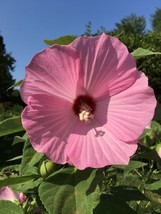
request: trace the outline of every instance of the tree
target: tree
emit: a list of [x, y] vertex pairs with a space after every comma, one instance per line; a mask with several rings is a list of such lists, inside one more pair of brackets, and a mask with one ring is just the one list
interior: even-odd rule
[[[149, 78], [149, 82], [150, 86], [154, 89], [157, 100], [161, 103], [161, 55], [154, 55], [156, 56], [151, 56], [143, 58], [138, 60], [138, 66], [141, 71], [145, 72], [145, 73]], [[148, 49], [155, 52], [161, 52], [161, 32], [147, 32], [145, 36], [144, 37], [143, 41], [141, 41], [140, 46], [146, 49]]]
[[136, 34], [143, 35], [145, 33], [146, 21], [144, 17], [142, 16], [138, 16], [138, 17], [134, 14], [132, 12], [132, 14], [126, 17], [121, 20], [121, 23], [116, 23], [115, 26], [116, 24], [116, 29], [114, 30], [116, 33], [120, 33], [123, 32], [127, 34], [129, 33], [132, 34]]
[[86, 28], [85, 35], [87, 36], [91, 36], [91, 30], [92, 32], [91, 27], [92, 23], [90, 21], [86, 24]]
[[13, 78], [11, 73], [9, 72], [14, 70], [15, 59], [11, 56], [11, 54], [6, 52], [5, 44], [4, 43], [3, 38], [0, 34], [0, 102], [6, 101], [11, 94], [12, 92], [12, 90], [11, 90], [7, 93], [6, 91], [9, 87], [15, 83], [15, 80]]
[[143, 40], [144, 36], [146, 33], [145, 29], [146, 27], [146, 21], [144, 17], [142, 16], [136, 16], [136, 15], [132, 13], [132, 14], [124, 18], [118, 23], [115, 24], [116, 28], [113, 30], [108, 32], [110, 35], [118, 37], [128, 48], [129, 51], [131, 52], [140, 46], [141, 41]]
[[153, 30], [156, 32], [161, 32], [161, 9], [158, 8], [155, 12], [151, 17], [152, 25]]

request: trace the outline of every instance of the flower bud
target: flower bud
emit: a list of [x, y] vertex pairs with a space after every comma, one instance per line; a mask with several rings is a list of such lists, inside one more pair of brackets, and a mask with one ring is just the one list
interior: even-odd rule
[[27, 198], [26, 195], [21, 192], [20, 194], [19, 192], [19, 201], [21, 204], [25, 202]]
[[55, 168], [55, 164], [49, 160], [44, 160], [41, 165], [39, 171], [40, 171], [40, 175], [45, 178], [46, 177], [50, 175], [54, 170]]

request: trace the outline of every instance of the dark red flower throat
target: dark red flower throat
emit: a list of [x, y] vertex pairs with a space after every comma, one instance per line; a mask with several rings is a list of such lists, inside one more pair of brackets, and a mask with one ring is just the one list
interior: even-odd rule
[[90, 120], [94, 117], [94, 113], [96, 108], [96, 104], [92, 97], [91, 97], [87, 95], [81, 95], [77, 97], [73, 104], [73, 109], [75, 113], [79, 118], [81, 121], [90, 122]]

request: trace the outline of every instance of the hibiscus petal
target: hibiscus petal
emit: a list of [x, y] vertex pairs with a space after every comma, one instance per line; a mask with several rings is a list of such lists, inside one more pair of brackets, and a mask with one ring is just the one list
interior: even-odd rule
[[7, 200], [12, 201], [19, 200], [19, 194], [12, 191], [12, 189], [6, 186], [4, 188], [3, 186], [0, 190], [0, 200]]
[[138, 139], [141, 134], [146, 127], [149, 124], [153, 117], [156, 104], [156, 101], [153, 90], [148, 85], [148, 79], [143, 73], [139, 72], [136, 82], [132, 86], [118, 94], [114, 96], [112, 96], [109, 100], [105, 100], [97, 103], [97, 110], [95, 114], [95, 118], [99, 123], [104, 125], [114, 136], [123, 141], [132, 141]]
[[26, 68], [26, 76], [21, 86], [20, 91], [22, 99], [27, 103], [28, 97], [34, 94], [41, 94], [56, 95], [60, 97], [64, 98], [68, 100], [72, 100], [76, 98], [76, 94], [81, 87], [81, 79], [79, 75], [79, 67], [80, 62], [78, 56], [76, 52], [73, 48], [68, 46], [63, 46], [55, 45], [50, 47], [35, 55], [28, 66]]
[[67, 162], [67, 155], [65, 151], [66, 149], [66, 141], [71, 130], [74, 125], [75, 121], [77, 118], [74, 113], [72, 109], [72, 104], [69, 102], [60, 98], [54, 96], [50, 96], [41, 94], [37, 95], [29, 96], [28, 102], [28, 106], [24, 110], [22, 114], [22, 123], [28, 134], [30, 139], [31, 143], [36, 151], [40, 152], [46, 155], [54, 162], [63, 164]]
[[132, 142], [126, 143], [122, 141], [121, 141], [112, 135], [108, 130], [103, 127], [98, 127], [98, 126], [97, 122], [89, 124], [84, 124], [84, 122], [77, 121], [72, 134], [70, 135], [68, 140], [67, 151], [69, 159], [69, 162], [75, 166], [77, 168], [81, 170], [88, 167], [96, 168], [100, 168], [109, 165], [117, 165], [124, 164], [124, 165], [128, 164], [130, 156], [133, 155], [137, 148], [137, 146], [136, 142]]
[[127, 88], [133, 84], [136, 78], [136, 64], [135, 60], [132, 56], [128, 51], [125, 45], [116, 38], [102, 34], [101, 36], [91, 37], [80, 37], [74, 41], [71, 45], [73, 47], [78, 51], [80, 58], [81, 64], [81, 68], [82, 76], [84, 76], [84, 87], [86, 91], [89, 95], [93, 95], [97, 99], [101, 99], [106, 98], [115, 94]]

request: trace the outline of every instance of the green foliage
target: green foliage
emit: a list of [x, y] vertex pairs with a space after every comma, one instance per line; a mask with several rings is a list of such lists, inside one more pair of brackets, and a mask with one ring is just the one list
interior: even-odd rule
[[161, 32], [161, 8], [158, 8], [155, 12], [151, 17], [152, 21], [151, 19], [152, 23], [152, 27], [155, 32]]
[[[0, 122], [0, 150], [2, 151], [0, 157], [1, 161], [0, 162], [0, 167], [13, 163], [6, 162], [7, 160], [15, 158], [15, 156], [20, 156], [22, 150], [23, 144], [21, 145], [18, 144], [13, 146], [12, 145], [15, 134], [20, 135], [21, 135], [24, 130], [21, 123], [21, 119], [20, 116], [13, 116]], [[17, 159], [16, 163], [18, 163], [20, 160], [21, 159]], [[7, 115], [6, 116], [7, 118]], [[3, 116], [2, 117], [3, 119]]]
[[146, 21], [144, 17], [142, 16], [137, 17], [136, 15], [132, 13], [132, 14], [124, 18], [119, 22], [121, 23], [116, 23], [115, 26], [116, 24], [116, 29], [114, 29], [115, 33], [118, 33], [116, 34], [123, 32], [127, 34], [136, 34], [141, 35], [145, 33]]
[[63, 36], [58, 38], [54, 40], [44, 40], [44, 42], [48, 45], [52, 45], [56, 44], [63, 45], [67, 45], [74, 41], [77, 37], [78, 36], [74, 36], [68, 35], [67, 36]]
[[127, 166], [117, 166], [116, 168], [122, 169], [123, 171], [123, 175], [126, 177], [129, 173], [130, 172], [133, 170], [143, 167], [147, 165], [147, 163], [145, 163], [138, 161], [133, 160], [132, 162], [131, 160]]
[[6, 53], [5, 45], [3, 41], [3, 38], [0, 34], [0, 102], [5, 101], [3, 100], [8, 100], [8, 97], [11, 96], [12, 90], [10, 92], [6, 93], [6, 91], [10, 86], [14, 84], [15, 81], [12, 76], [10, 72], [11, 71], [15, 68], [14, 67], [15, 59], [10, 55], [12, 54]]
[[[154, 90], [155, 92], [155, 94], [159, 102], [161, 102], [161, 56], [159, 55], [155, 56], [150, 56], [144, 59], [144, 60], [142, 59], [138, 60], [138, 68], [144, 72], [149, 78], [149, 83]], [[148, 32], [144, 37], [144, 39], [140, 45], [141, 46], [146, 49], [148, 48], [149, 50], [157, 52], [161, 52], [161, 33]]]
[[92, 23], [90, 21], [86, 24], [86, 28], [85, 35], [87, 36], [91, 36], [92, 33], [90, 32], [92, 32], [91, 27]]
[[0, 104], [0, 121], [2, 121], [8, 118], [14, 117], [15, 116], [19, 116], [22, 111], [23, 107], [22, 106], [18, 104], [10, 105], [10, 103], [8, 104], [7, 102], [5, 107], [4, 104], [2, 107]]

